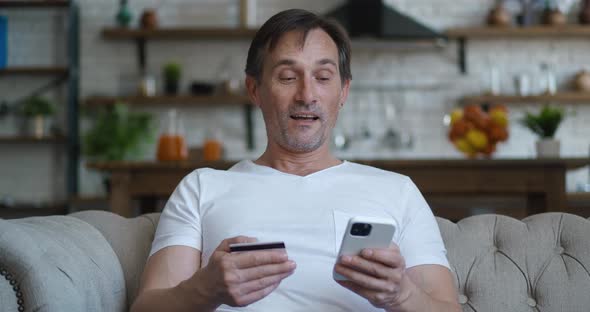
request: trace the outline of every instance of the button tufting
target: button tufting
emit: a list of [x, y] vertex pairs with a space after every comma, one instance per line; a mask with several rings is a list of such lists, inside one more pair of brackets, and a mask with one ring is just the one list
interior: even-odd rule
[[561, 247], [558, 247], [556, 251], [557, 251], [558, 254], [563, 254], [565, 250], [564, 249], [564, 248], [560, 246]]
[[465, 304], [469, 301], [468, 300], [467, 296], [463, 295], [460, 295], [459, 298], [459, 303], [461, 304]]
[[531, 307], [536, 307], [537, 303], [536, 302], [533, 298], [528, 298], [527, 300], [527, 304]]
[[6, 275], [7, 271], [6, 273], [6, 270], [2, 269], [1, 271], [0, 269], [0, 275], [2, 276]]

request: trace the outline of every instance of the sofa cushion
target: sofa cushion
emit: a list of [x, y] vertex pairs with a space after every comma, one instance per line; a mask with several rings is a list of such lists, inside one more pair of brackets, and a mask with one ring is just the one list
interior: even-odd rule
[[455, 224], [447, 220], [438, 218], [439, 226], [448, 251], [448, 255], [459, 290], [459, 299], [465, 311], [586, 311], [590, 305], [590, 241], [590, 221], [575, 215], [556, 213], [545, 213], [526, 218], [521, 221], [501, 215], [482, 215], [466, 218]]
[[[126, 291], [121, 265], [109, 244], [98, 230], [81, 220], [67, 216], [51, 216], [9, 220], [0, 220], [0, 266], [8, 271], [22, 293], [24, 309], [28, 311], [124, 311], [126, 307], [125, 297]], [[2, 305], [5, 299], [8, 307], [12, 307], [16, 299], [16, 293], [11, 291], [15, 296], [12, 301], [4, 298], [6, 294], [2, 288]]]
[[104, 211], [84, 211], [70, 214], [70, 216], [78, 218], [87, 222], [99, 230], [111, 245], [119, 260], [124, 270], [124, 274], [127, 287], [127, 303], [132, 304], [137, 294], [141, 277], [151, 246], [159, 217], [159, 213], [147, 214], [138, 217], [128, 219], [112, 213]]

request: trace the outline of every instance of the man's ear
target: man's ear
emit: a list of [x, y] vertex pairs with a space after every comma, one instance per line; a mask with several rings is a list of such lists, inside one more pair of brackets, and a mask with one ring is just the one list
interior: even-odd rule
[[352, 80], [348, 79], [342, 84], [342, 92], [340, 98], [340, 105], [342, 109], [344, 105], [344, 103], [346, 103], [349, 93], [350, 85], [351, 81]]
[[252, 104], [256, 106], [260, 107], [259, 97], [258, 92], [258, 86], [257, 82], [255, 78], [247, 74], [245, 84], [246, 82], [246, 88], [248, 96]]

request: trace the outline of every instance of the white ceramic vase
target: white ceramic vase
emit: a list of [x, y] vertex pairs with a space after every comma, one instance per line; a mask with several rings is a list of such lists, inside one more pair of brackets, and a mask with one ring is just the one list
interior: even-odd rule
[[559, 158], [560, 154], [560, 141], [550, 138], [548, 139], [542, 139], [536, 142], [537, 158]]

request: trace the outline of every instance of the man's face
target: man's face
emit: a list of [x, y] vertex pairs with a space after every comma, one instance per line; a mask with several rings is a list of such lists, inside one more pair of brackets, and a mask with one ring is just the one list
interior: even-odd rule
[[348, 94], [349, 80], [343, 84], [340, 77], [337, 46], [328, 34], [319, 28], [309, 31], [305, 42], [302, 42], [302, 33], [294, 31], [284, 34], [278, 42], [273, 51], [267, 54], [264, 61], [261, 81], [257, 84], [253, 92], [255, 103], [261, 107], [270, 143], [274, 143], [291, 152], [299, 153], [314, 151], [327, 142], [333, 128], [337, 120], [338, 113]]

